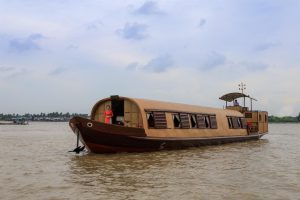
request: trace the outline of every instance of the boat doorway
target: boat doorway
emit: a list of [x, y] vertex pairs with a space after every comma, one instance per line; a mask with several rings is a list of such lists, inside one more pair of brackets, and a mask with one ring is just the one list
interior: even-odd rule
[[111, 103], [111, 107], [113, 114], [112, 120], [112, 124], [123, 125], [124, 125], [124, 99], [116, 98], [112, 98]]

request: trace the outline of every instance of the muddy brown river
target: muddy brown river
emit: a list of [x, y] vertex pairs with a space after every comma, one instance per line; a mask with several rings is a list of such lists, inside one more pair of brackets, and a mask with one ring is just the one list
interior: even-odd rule
[[26, 200], [41, 199], [57, 200], [66, 199], [137, 199], [141, 200], [170, 199], [189, 199], [244, 199], [248, 200], [269, 199], [300, 199], [300, 124], [269, 124], [270, 133], [258, 141], [254, 141], [188, 149], [184, 150], [165, 151], [148, 153], [127, 153], [107, 155], [100, 155], [83, 153], [79, 155], [67, 152], [75, 147], [76, 140], [67, 123], [55, 123], [33, 122], [26, 126], [0, 125], [0, 199]]

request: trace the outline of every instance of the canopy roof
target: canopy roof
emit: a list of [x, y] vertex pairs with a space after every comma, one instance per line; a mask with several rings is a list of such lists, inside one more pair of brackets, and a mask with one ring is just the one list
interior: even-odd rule
[[254, 98], [252, 98], [248, 95], [241, 93], [235, 92], [233, 93], [229, 93], [224, 95], [219, 98], [219, 99], [229, 102], [233, 101], [235, 99], [243, 97], [248, 97], [252, 99]]

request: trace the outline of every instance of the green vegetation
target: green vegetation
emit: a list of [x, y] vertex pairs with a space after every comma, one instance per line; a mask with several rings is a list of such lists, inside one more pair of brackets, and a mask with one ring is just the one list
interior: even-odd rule
[[276, 117], [278, 116], [269, 116], [269, 122], [272, 123], [293, 123], [300, 122], [300, 112], [299, 115], [294, 117], [290, 116]]
[[72, 113], [71, 115], [69, 112], [65, 113], [60, 112], [53, 112], [49, 113], [31, 114], [27, 113], [23, 115], [17, 114], [6, 114], [0, 113], [0, 120], [5, 121], [11, 121], [15, 119], [21, 119], [19, 118], [25, 119], [29, 121], [67, 121], [71, 118], [75, 116], [89, 117], [88, 116], [88, 114]]

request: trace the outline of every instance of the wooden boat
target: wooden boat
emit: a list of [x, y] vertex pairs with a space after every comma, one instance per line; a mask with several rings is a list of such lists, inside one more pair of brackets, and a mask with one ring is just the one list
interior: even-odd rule
[[[252, 102], [253, 98], [242, 93], [229, 93], [219, 98], [225, 101], [226, 105], [225, 109], [221, 109], [190, 105], [150, 100], [117, 96], [113, 96], [98, 101], [94, 106], [91, 112], [91, 119], [76, 117], [72, 118], [69, 123], [70, 127], [77, 136], [77, 148], [73, 150], [77, 153], [85, 147], [79, 147], [79, 140], [90, 152], [97, 153], [138, 152], [153, 151], [169, 149], [178, 149], [208, 145], [212, 145], [258, 139], [268, 132], [268, 113], [265, 111], [256, 111], [252, 110]], [[228, 107], [227, 103], [239, 98], [249, 98], [251, 101], [251, 110], [247, 107], [237, 105]], [[104, 123], [104, 113], [106, 105], [110, 105], [114, 115], [111, 124]]]

